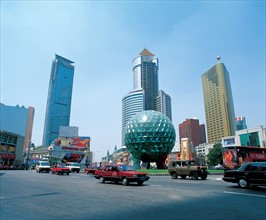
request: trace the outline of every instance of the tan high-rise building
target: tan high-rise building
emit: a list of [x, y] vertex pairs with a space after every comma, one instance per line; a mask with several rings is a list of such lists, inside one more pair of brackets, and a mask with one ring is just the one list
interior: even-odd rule
[[224, 64], [219, 62], [221, 58], [217, 57], [218, 63], [206, 72], [201, 76], [202, 80], [203, 91], [205, 111], [206, 123], [207, 131], [208, 143], [214, 143], [217, 141], [221, 140], [222, 137], [234, 135], [236, 130], [235, 125], [235, 114], [233, 101], [230, 81], [229, 74]]

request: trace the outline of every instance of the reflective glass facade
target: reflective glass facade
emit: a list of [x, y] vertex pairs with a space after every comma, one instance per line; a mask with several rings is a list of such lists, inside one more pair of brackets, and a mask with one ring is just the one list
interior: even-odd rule
[[125, 127], [130, 118], [137, 113], [143, 111], [144, 109], [144, 90], [140, 89], [141, 90], [134, 90], [129, 93], [123, 98], [122, 103], [122, 146], [125, 146]]
[[133, 61], [133, 91], [128, 94], [123, 98], [122, 103], [122, 146], [125, 146], [124, 137], [124, 129], [127, 122], [131, 116], [140, 111], [147, 110], [153, 110], [158, 111], [164, 114], [171, 120], [172, 118], [171, 103], [171, 99], [169, 95], [162, 91], [159, 92], [158, 72], [159, 70], [159, 61], [157, 57], [145, 48]]
[[173, 125], [169, 118], [160, 112], [156, 111], [149, 110], [140, 112], [131, 117], [127, 124], [125, 128], [125, 142], [126, 146], [135, 159], [140, 160], [144, 162], [156, 162], [158, 168], [164, 167], [164, 162], [167, 156], [171, 151], [175, 144], [176, 136], [175, 130]]
[[75, 63], [71, 61], [58, 55], [55, 55], [55, 59], [52, 64], [49, 86], [48, 94], [46, 111], [44, 129], [43, 137], [43, 141], [42, 146], [49, 146], [54, 140], [58, 138], [59, 134], [59, 130], [60, 126], [69, 126], [70, 118], [71, 104], [74, 73], [74, 66], [71, 64]]
[[232, 94], [230, 80], [228, 71], [223, 63], [218, 63], [205, 73], [201, 76], [202, 80], [203, 91], [206, 121], [208, 142], [210, 143], [214, 143], [219, 140], [223, 137], [227, 136], [231, 136], [235, 134], [236, 127], [235, 124], [235, 114]]

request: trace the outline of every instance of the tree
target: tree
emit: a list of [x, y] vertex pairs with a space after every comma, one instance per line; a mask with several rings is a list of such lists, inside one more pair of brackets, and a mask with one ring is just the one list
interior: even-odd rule
[[214, 143], [212, 150], [211, 148], [207, 156], [207, 162], [209, 166], [214, 166], [218, 164], [221, 164], [222, 162], [222, 144], [220, 143], [216, 143], [215, 145]]

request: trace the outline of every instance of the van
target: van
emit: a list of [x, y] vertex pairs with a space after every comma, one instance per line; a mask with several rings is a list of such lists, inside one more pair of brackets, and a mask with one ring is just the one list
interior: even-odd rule
[[80, 164], [76, 162], [67, 162], [66, 165], [70, 170], [73, 174], [74, 172], [79, 173], [80, 169]]

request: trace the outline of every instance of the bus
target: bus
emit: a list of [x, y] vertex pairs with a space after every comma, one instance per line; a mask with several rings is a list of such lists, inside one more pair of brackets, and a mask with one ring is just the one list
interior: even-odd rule
[[226, 146], [228, 147], [223, 147], [223, 165], [225, 169], [238, 169], [243, 163], [250, 162], [266, 161], [266, 148], [255, 147], [249, 146]]

